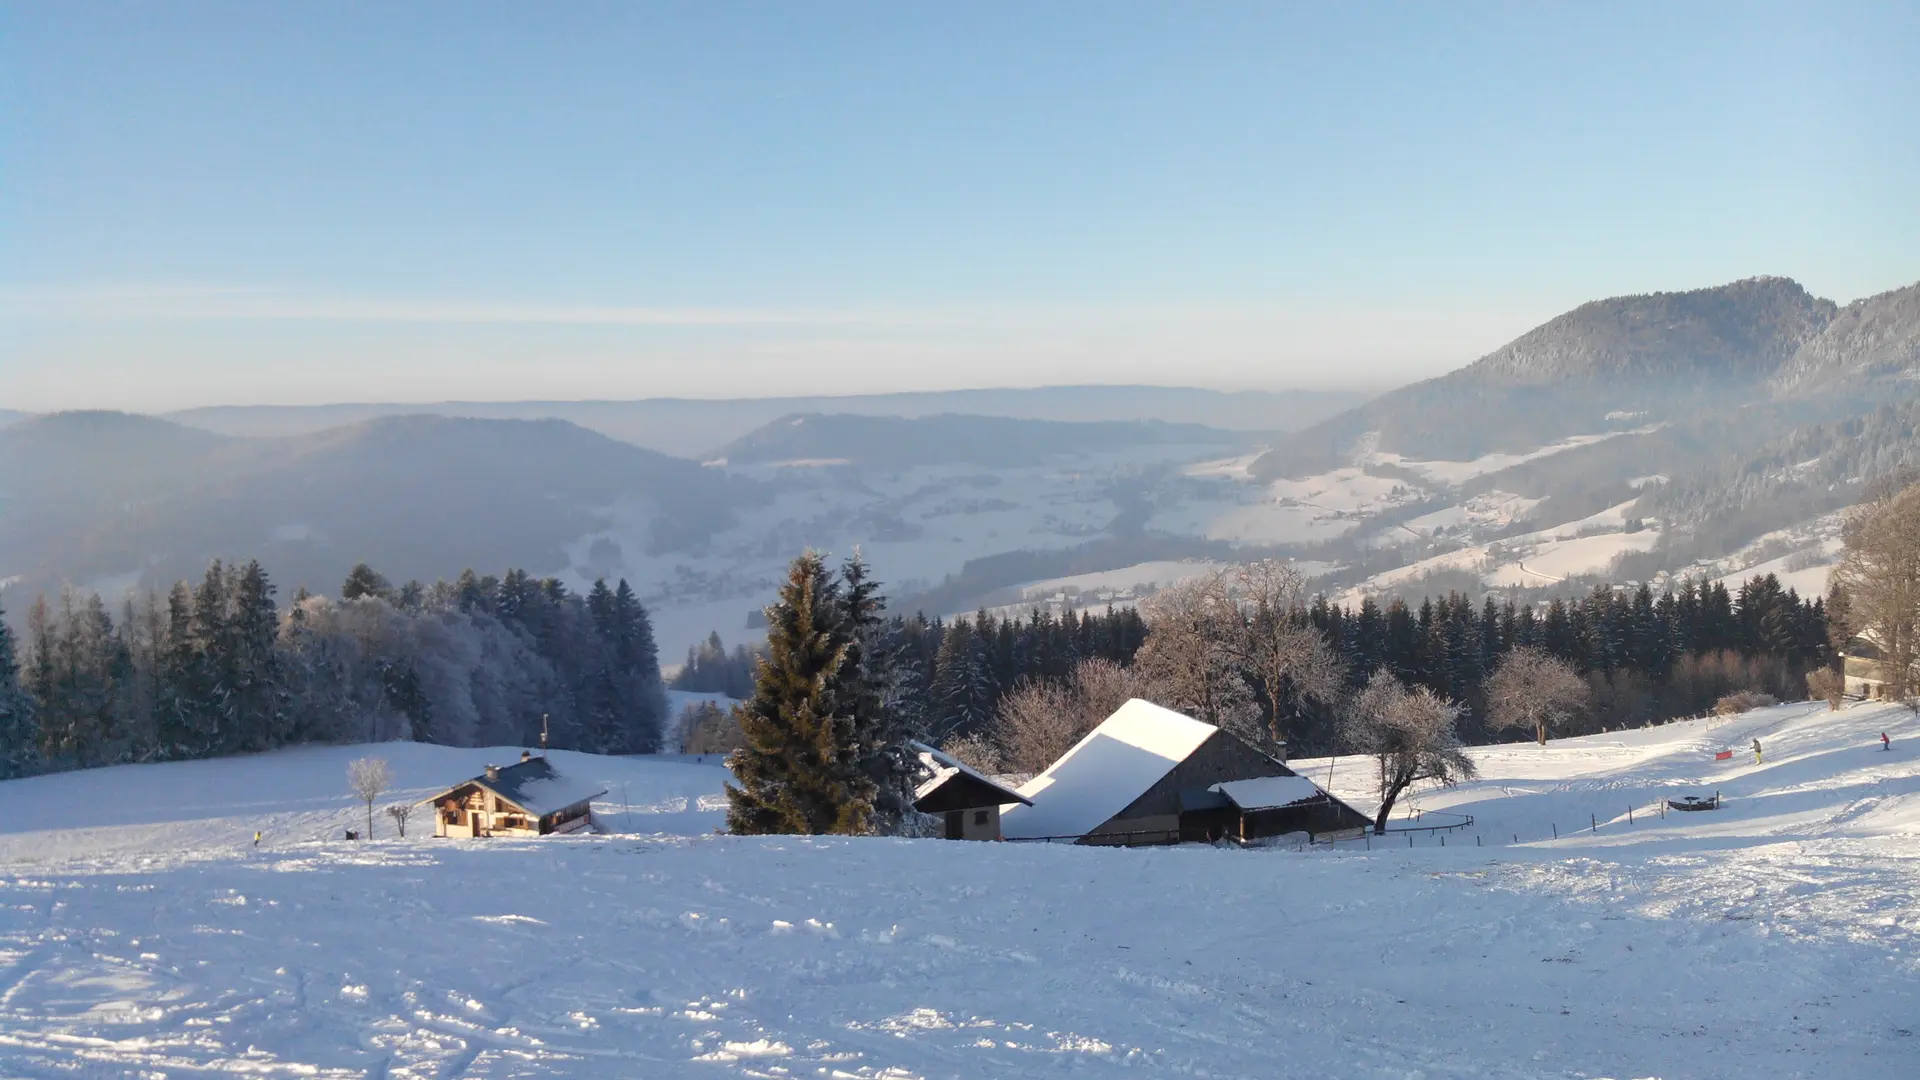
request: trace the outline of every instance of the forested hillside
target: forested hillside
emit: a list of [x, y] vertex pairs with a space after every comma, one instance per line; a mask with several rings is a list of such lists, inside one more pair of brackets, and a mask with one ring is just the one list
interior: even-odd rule
[[8, 735], [6, 773], [220, 756], [300, 743], [404, 739], [461, 746], [538, 745], [546, 728], [555, 747], [610, 753], [649, 752], [660, 746], [666, 707], [650, 618], [627, 584], [598, 582], [585, 597], [520, 571], [396, 587], [365, 566], [354, 569], [335, 600], [299, 591], [283, 606], [263, 566], [214, 563], [197, 584], [179, 583], [164, 597], [151, 593], [112, 612], [97, 595], [39, 599], [27, 611], [23, 647], [0, 625], [0, 734]]

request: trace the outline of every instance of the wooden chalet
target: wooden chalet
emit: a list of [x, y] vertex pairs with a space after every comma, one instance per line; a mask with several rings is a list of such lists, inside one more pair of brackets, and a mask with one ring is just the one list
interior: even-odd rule
[[945, 818], [944, 838], [951, 840], [979, 840], [996, 841], [1001, 839], [1001, 806], [1013, 804], [1032, 805], [1025, 797], [931, 746], [916, 742], [910, 745], [918, 753], [923, 778], [916, 788], [914, 806], [920, 812]]
[[1018, 790], [1026, 804], [1007, 807], [1002, 824], [1007, 838], [1091, 844], [1136, 845], [1233, 840], [1244, 842], [1298, 832], [1316, 837], [1354, 835], [1369, 824], [1367, 817], [1233, 734], [1137, 698], [1129, 701], [1052, 765]]
[[458, 838], [536, 836], [571, 832], [592, 827], [591, 800], [606, 793], [602, 787], [569, 779], [555, 769], [544, 755], [537, 757], [523, 752], [521, 762], [507, 767], [488, 766], [484, 772], [429, 799], [435, 810], [435, 836]]

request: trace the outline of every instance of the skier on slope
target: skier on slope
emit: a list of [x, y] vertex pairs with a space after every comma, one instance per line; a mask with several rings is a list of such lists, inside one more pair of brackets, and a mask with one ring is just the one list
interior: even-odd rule
[[1762, 763], [1762, 745], [1757, 736], [1752, 742], [1752, 748], [1755, 754], [1756, 765]]
[[1883, 745], [1882, 747], [1883, 751], [1890, 751], [1890, 740], [1886, 732], [1883, 731], [1880, 736]]

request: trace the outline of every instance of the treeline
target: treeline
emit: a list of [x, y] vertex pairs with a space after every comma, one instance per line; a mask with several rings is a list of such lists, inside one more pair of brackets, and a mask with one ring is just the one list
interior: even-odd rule
[[392, 584], [363, 564], [350, 573], [336, 600], [299, 590], [283, 610], [275, 603], [275, 587], [261, 565], [214, 562], [199, 583], [124, 602], [116, 619], [100, 597], [64, 592], [54, 605], [41, 598], [28, 610], [24, 643], [0, 621], [0, 776], [136, 762], [205, 758], [296, 744], [404, 739], [464, 746], [538, 743], [545, 722], [554, 746], [615, 754], [658, 750], [667, 709], [650, 618], [627, 584], [598, 582], [582, 597], [558, 582], [511, 570], [499, 578], [466, 572], [453, 582]]
[[1458, 714], [1448, 725], [1466, 743], [1495, 741], [1508, 726], [1490, 700], [1490, 679], [1516, 650], [1538, 650], [1581, 684], [1577, 705], [1552, 722], [1556, 734], [1577, 735], [1702, 713], [1730, 692], [1751, 691], [1793, 701], [1805, 697], [1808, 672], [1834, 662], [1825, 599], [1804, 600], [1771, 575], [1756, 577], [1734, 593], [1721, 584], [1689, 583], [1656, 596], [1646, 585], [1631, 591], [1600, 587], [1585, 597], [1539, 605], [1489, 599], [1477, 605], [1459, 592], [1410, 605], [1400, 599], [1347, 606], [1309, 595], [1303, 579], [1283, 563], [1255, 563], [1181, 583], [1146, 600], [1144, 617], [1129, 611], [1077, 620], [1080, 633], [1117, 642], [1108, 650], [1023, 647], [1014, 655], [1049, 657], [1006, 678], [984, 659], [982, 639], [1047, 640], [1064, 628], [1041, 613], [1025, 620], [989, 621], [985, 636], [965, 619], [946, 627], [928, 695], [929, 736], [980, 765], [1021, 773], [1042, 767], [1127, 697], [1142, 697], [1232, 731], [1265, 750], [1305, 756], [1356, 753], [1350, 704], [1383, 671], [1407, 691], [1424, 690]]
[[[1422, 601], [1416, 609], [1396, 598], [1383, 608], [1369, 597], [1357, 609], [1315, 600], [1301, 616], [1322, 632], [1344, 664], [1348, 686], [1357, 690], [1375, 670], [1387, 669], [1409, 685], [1424, 686], [1465, 706], [1461, 734], [1473, 742], [1491, 739], [1483, 684], [1506, 652], [1529, 645], [1567, 662], [1591, 686], [1591, 705], [1563, 733], [1579, 734], [1703, 712], [1729, 691], [1754, 690], [1786, 700], [1804, 697], [1806, 672], [1831, 662], [1834, 656], [1824, 598], [1803, 599], [1770, 574], [1753, 578], [1734, 592], [1719, 583], [1686, 582], [1657, 596], [1645, 583], [1631, 592], [1600, 585], [1583, 599], [1551, 601], [1542, 608], [1487, 599], [1476, 608], [1462, 593]], [[1340, 752], [1336, 718], [1327, 710], [1308, 709], [1293, 723], [1295, 752]]]
[[[1057, 617], [1042, 609], [1004, 618], [983, 610], [970, 617], [928, 620], [923, 614], [887, 617], [883, 625], [896, 686], [893, 700], [913, 730], [936, 741], [976, 731], [990, 723], [1004, 696], [1025, 680], [1066, 679], [1080, 661], [1097, 659], [1129, 664], [1147, 636], [1146, 624], [1136, 610], [1107, 608], [1104, 612], [1069, 610]], [[766, 648], [726, 647], [717, 633], [689, 651], [687, 661], [670, 683], [675, 690], [725, 694], [743, 701], [753, 693], [758, 664]]]

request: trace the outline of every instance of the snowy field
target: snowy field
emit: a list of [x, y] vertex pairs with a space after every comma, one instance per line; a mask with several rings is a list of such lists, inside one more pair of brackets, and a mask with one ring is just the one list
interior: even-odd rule
[[[554, 755], [561, 768], [610, 787], [597, 809], [618, 834], [518, 841], [391, 840], [354, 844], [335, 839], [361, 815], [343, 792], [344, 762], [366, 748], [311, 749], [216, 762], [122, 768], [0, 784], [0, 1077], [887, 1077], [1148, 1076], [1282, 1078], [1911, 1078], [1920, 1075], [1920, 729], [1903, 709], [1858, 705], [1836, 715], [1796, 704], [1724, 721], [1479, 750], [1483, 781], [1416, 797], [1421, 824], [1472, 813], [1473, 829], [1331, 850], [1089, 849], [1063, 846], [720, 836], [719, 768], [657, 760]], [[385, 745], [405, 795], [424, 796], [514, 752]], [[1299, 764], [1360, 800], [1367, 767], [1349, 759]], [[1726, 807], [1698, 815], [1649, 812], [1660, 795], [1719, 791]], [[1767, 762], [1711, 757], [1760, 737]]]

